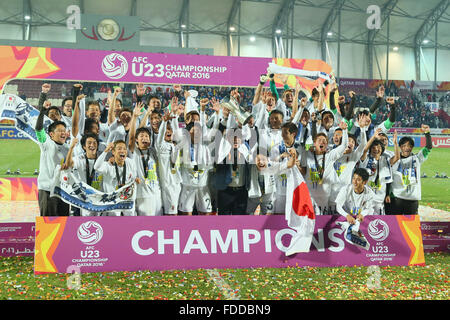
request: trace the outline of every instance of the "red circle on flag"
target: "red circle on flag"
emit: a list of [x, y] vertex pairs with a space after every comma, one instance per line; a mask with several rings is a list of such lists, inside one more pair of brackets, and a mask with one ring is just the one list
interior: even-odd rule
[[311, 219], [315, 219], [315, 215], [314, 210], [308, 189], [306, 183], [302, 182], [301, 184], [296, 187], [293, 193], [292, 207], [295, 213], [299, 216], [307, 216]]

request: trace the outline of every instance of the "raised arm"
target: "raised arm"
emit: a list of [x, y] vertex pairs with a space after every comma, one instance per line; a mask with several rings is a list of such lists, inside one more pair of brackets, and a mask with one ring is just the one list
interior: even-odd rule
[[81, 84], [75, 84], [73, 85], [72, 94], [72, 109], [74, 108], [77, 98], [79, 95], [83, 87]]
[[74, 162], [73, 161], [73, 151], [76, 146], [78, 142], [78, 140], [75, 136], [72, 140], [64, 165], [61, 168], [61, 170], [63, 170], [73, 167]]
[[75, 137], [78, 135], [79, 131], [80, 110], [80, 106], [79, 105], [81, 100], [85, 98], [85, 95], [78, 95], [74, 106], [74, 110], [72, 118], [72, 136]]
[[380, 86], [377, 91], [376, 94], [376, 99], [372, 105], [370, 107], [370, 113], [372, 114], [378, 109], [382, 102], [384, 97], [385, 90], [384, 86]]
[[43, 109], [47, 109], [45, 108], [44, 107], [44, 103], [47, 99], [47, 94], [51, 88], [51, 85], [47, 83], [44, 83], [41, 88], [41, 92], [39, 98], [38, 106], [38, 110], [40, 111]]
[[318, 111], [322, 111], [324, 108], [325, 95], [324, 91], [324, 87], [322, 83], [321, 82], [318, 86], [319, 95], [318, 104]]
[[400, 158], [400, 149], [398, 143], [398, 137], [397, 130], [395, 130], [393, 138], [394, 146], [394, 155], [390, 160], [390, 162], [391, 166], [395, 164]]
[[144, 95], [145, 91], [144, 84], [142, 83], [140, 83], [136, 85], [136, 104], [142, 102], [142, 99]]
[[379, 127], [375, 132], [373, 136], [370, 138], [365, 147], [362, 155], [360, 159], [362, 161], [364, 161], [365, 160], [367, 156], [367, 152], [369, 151], [369, 148], [372, 143], [375, 139], [379, 139], [380, 138], [380, 134], [382, 131]]
[[146, 127], [147, 127], [148, 123], [148, 120], [150, 116], [154, 109], [154, 107], [149, 105], [147, 111], [144, 116], [139, 125], [139, 128]]
[[294, 97], [292, 109], [292, 113], [290, 121], [294, 121], [293, 120], [298, 112], [298, 101], [299, 93], [301, 89], [301, 85], [297, 82], [296, 89], [294, 95]]
[[393, 97], [388, 97], [386, 100], [386, 101], [390, 106], [390, 111], [389, 118], [385, 121], [383, 123], [385, 129], [388, 130], [392, 127], [395, 122], [396, 114], [397, 103]]
[[109, 143], [107, 147], [96, 160], [94, 166], [94, 170], [103, 173], [105, 173], [105, 164], [106, 166], [107, 162], [105, 162], [107, 154], [114, 148], [114, 143], [112, 142], [110, 143]]
[[274, 74], [270, 74], [269, 76], [270, 80], [270, 89], [274, 97], [276, 97], [276, 101], [280, 100], [279, 99], [279, 95], [277, 91], [276, 86], [274, 79]]
[[356, 100], [356, 96], [355, 92], [351, 91], [350, 90], [349, 94], [351, 98], [350, 106], [345, 114], [345, 118], [348, 122], [349, 121], [353, 118], [353, 113], [355, 105]]
[[331, 163], [333, 163], [342, 156], [343, 156], [348, 146], [348, 135], [347, 124], [344, 120], [339, 123], [339, 128], [342, 129], [342, 133], [343, 133], [342, 137], [342, 141], [340, 145], [334, 149], [332, 149], [329, 153], [330, 164]]
[[130, 136], [129, 137], [129, 144], [128, 146], [130, 153], [133, 153], [135, 148], [136, 142], [136, 122], [139, 117], [142, 113], [143, 102], [138, 102], [140, 103], [137, 103], [133, 111], [133, 113], [129, 131]]
[[260, 80], [258, 85], [255, 91], [255, 94], [252, 103], [252, 105], [256, 105], [260, 101], [261, 97], [261, 93], [264, 85], [267, 81], [270, 78], [265, 74], [263, 74], [260, 76]]
[[305, 107], [306, 107], [307, 101], [307, 97], [306, 99], [305, 97], [300, 100], [300, 107], [295, 114], [292, 120], [293, 123], [297, 124], [299, 122]]
[[114, 92], [111, 105], [110, 106], [108, 112], [108, 125], [110, 125], [114, 122], [115, 118], [115, 106], [117, 98], [121, 91], [122, 91], [120, 87], [116, 87], [114, 90]]

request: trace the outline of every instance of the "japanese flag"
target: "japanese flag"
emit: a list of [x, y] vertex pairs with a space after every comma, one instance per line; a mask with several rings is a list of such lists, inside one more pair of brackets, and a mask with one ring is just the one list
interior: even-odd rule
[[315, 224], [315, 212], [309, 190], [297, 166], [295, 166], [289, 169], [287, 176], [286, 206], [285, 215], [288, 226], [296, 231], [296, 234], [292, 237], [291, 242], [286, 252], [286, 256], [302, 252], [309, 252], [312, 240]]

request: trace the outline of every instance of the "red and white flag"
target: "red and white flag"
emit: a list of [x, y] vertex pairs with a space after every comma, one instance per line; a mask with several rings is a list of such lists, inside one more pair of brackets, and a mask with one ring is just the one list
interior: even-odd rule
[[302, 252], [309, 252], [314, 231], [316, 217], [313, 203], [307, 186], [297, 166], [295, 166], [289, 170], [287, 176], [286, 207], [285, 216], [289, 227], [295, 230], [296, 234], [292, 237], [291, 242], [286, 252], [286, 256]]

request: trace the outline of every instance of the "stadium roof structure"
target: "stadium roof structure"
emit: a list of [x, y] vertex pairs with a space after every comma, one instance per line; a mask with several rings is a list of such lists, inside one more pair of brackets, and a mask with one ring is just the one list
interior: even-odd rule
[[[420, 70], [420, 47], [450, 50], [450, 0], [256, 0], [90, 0], [27, 0], [17, 1], [1, 0], [0, 24], [10, 24], [22, 26], [23, 30], [22, 40], [29, 40], [33, 27], [46, 26], [65, 26], [67, 17], [66, 8], [76, 3], [84, 14], [140, 16], [140, 31], [153, 31], [178, 34], [178, 46], [189, 46], [189, 35], [196, 34], [219, 35], [227, 38], [227, 50], [229, 55], [231, 36], [236, 37], [238, 45], [242, 36], [272, 39], [273, 56], [279, 56], [279, 44], [285, 43], [284, 57], [292, 57], [293, 40], [307, 40], [320, 42], [322, 59], [326, 60], [326, 43], [354, 43], [367, 46], [368, 61], [369, 67], [373, 62], [373, 47], [379, 45], [412, 47], [415, 52], [416, 70]], [[380, 29], [370, 30], [364, 26], [371, 13], [367, 11], [372, 4], [380, 8]]]

